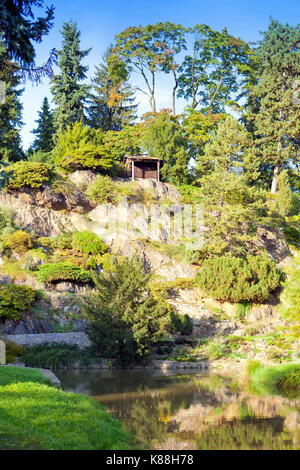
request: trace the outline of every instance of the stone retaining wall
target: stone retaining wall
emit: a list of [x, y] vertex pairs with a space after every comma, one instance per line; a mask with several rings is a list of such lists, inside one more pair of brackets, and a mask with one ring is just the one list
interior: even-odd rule
[[55, 343], [77, 345], [81, 349], [85, 348], [90, 346], [90, 342], [88, 337], [85, 333], [81, 332], [73, 332], [71, 333], [55, 333], [33, 334], [5, 335], [8, 339], [22, 346], [32, 346], [41, 344], [46, 343]]

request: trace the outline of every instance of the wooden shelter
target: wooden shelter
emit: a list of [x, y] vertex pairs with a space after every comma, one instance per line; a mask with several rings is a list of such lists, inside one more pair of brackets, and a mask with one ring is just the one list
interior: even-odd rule
[[127, 173], [128, 177], [130, 177], [133, 181], [138, 178], [145, 179], [154, 179], [159, 181], [160, 177], [160, 167], [161, 161], [157, 158], [153, 158], [146, 155], [135, 155], [131, 156], [125, 156], [125, 166]]

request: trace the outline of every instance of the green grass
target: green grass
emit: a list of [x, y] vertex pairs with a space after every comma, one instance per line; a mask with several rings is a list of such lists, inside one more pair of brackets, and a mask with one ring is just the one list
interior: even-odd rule
[[123, 429], [122, 425], [108, 414], [103, 407], [87, 396], [78, 394], [64, 392], [49, 385], [40, 372], [28, 369], [2, 366], [0, 370], [0, 449], [7, 449], [76, 450], [104, 450], [131, 449], [130, 437]]
[[251, 361], [247, 368], [248, 375], [250, 379], [250, 387], [255, 391], [272, 395], [280, 393], [284, 395], [296, 397], [300, 395], [300, 364], [282, 364], [268, 367], [262, 366], [258, 361]]

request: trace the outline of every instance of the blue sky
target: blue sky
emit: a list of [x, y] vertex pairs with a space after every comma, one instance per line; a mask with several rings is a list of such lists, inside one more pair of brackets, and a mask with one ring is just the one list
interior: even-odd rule
[[[86, 59], [85, 64], [89, 66], [89, 77], [93, 76], [95, 65], [99, 64], [102, 55], [113, 40], [115, 35], [129, 26], [168, 21], [187, 26], [204, 23], [217, 30], [227, 27], [230, 33], [247, 41], [257, 41], [262, 36], [258, 33], [267, 29], [270, 16], [284, 23], [287, 22], [293, 25], [299, 22], [300, 12], [300, 0], [147, 0], [104, 0], [45, 0], [46, 5], [55, 4], [55, 24], [47, 37], [36, 48], [37, 56], [36, 63], [43, 63], [47, 58], [49, 51], [53, 48], [59, 49], [61, 44], [61, 36], [59, 32], [64, 21], [71, 19], [76, 21], [81, 32], [81, 47], [87, 49], [91, 47], [92, 51]], [[34, 120], [37, 119], [37, 113], [45, 96], [51, 99], [48, 80], [44, 80], [42, 84], [37, 86], [27, 82], [22, 96], [24, 125], [21, 132], [23, 143], [25, 150], [30, 144], [34, 137], [30, 132], [35, 126]], [[165, 77], [160, 77], [157, 84], [157, 102], [158, 108], [170, 107], [170, 96], [168, 82]], [[136, 96], [139, 104], [139, 115], [149, 110], [147, 98], [140, 94]], [[181, 111], [185, 103], [179, 100], [177, 111]], [[137, 77], [133, 76], [132, 83], [137, 84]]]

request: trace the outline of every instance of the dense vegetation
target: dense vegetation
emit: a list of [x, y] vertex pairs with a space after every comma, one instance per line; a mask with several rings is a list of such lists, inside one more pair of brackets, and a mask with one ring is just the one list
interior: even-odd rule
[[261, 303], [267, 300], [272, 292], [279, 286], [282, 278], [282, 274], [276, 267], [274, 261], [265, 256], [249, 256], [245, 259], [234, 257], [216, 257], [204, 261], [198, 275], [198, 285], [207, 294], [219, 300], [231, 301], [236, 303], [241, 302], [254, 302]]

